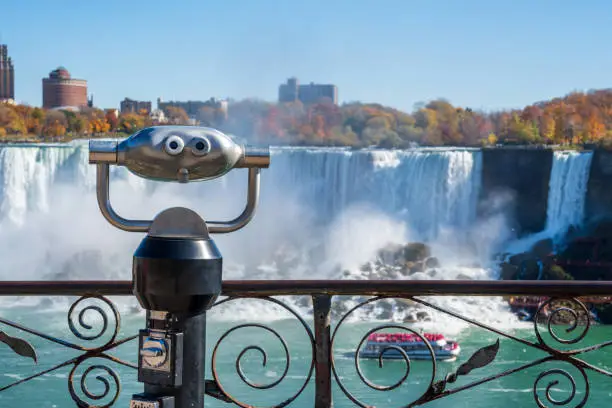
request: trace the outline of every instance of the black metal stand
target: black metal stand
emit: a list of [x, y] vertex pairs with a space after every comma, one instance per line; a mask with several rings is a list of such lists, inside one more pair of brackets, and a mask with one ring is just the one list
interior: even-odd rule
[[134, 292], [142, 306], [148, 310], [146, 329], [140, 331], [138, 380], [145, 384], [144, 393], [133, 396], [132, 407], [155, 408], [203, 408], [204, 397], [206, 310], [210, 308], [221, 292], [222, 264], [221, 254], [209, 236], [205, 222], [190, 210], [183, 208], [173, 208], [160, 213], [153, 222], [149, 233], [135, 252], [133, 266]]

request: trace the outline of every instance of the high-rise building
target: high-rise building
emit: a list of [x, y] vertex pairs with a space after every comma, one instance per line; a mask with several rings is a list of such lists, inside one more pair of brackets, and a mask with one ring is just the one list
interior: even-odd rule
[[299, 85], [297, 78], [293, 77], [288, 79], [286, 83], [279, 86], [279, 97], [278, 99], [280, 103], [301, 101], [304, 104], [313, 104], [327, 101], [337, 105], [338, 101], [338, 91], [336, 86], [331, 84], [318, 84], [312, 83], [304, 85]]
[[120, 109], [121, 113], [138, 113], [144, 110], [148, 114], [152, 111], [152, 103], [149, 101], [141, 101], [133, 100], [129, 98], [125, 98], [124, 100], [120, 102]]
[[15, 100], [14, 79], [14, 68], [12, 60], [8, 55], [8, 46], [0, 43], [0, 102], [11, 102]]
[[279, 87], [279, 97], [278, 99], [280, 103], [290, 102], [294, 102], [298, 100], [299, 94], [298, 90], [299, 88], [299, 83], [296, 77], [292, 77], [288, 79], [286, 84], [281, 84]]
[[85, 107], [89, 105], [87, 94], [87, 80], [73, 79], [67, 69], [60, 66], [49, 74], [49, 78], [43, 78], [43, 108], [49, 109], [58, 108], [76, 108]]

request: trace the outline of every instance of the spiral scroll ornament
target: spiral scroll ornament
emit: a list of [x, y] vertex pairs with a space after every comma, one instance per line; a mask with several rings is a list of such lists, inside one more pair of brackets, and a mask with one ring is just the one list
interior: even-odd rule
[[[81, 297], [71, 305], [67, 315], [68, 325], [71, 331], [77, 338], [88, 341], [96, 340], [104, 336], [109, 328], [109, 317], [107, 311], [100, 306], [96, 305], [87, 305], [78, 312], [75, 325], [75, 314], [78, 305], [87, 300], [94, 299], [106, 305], [111, 311], [113, 315], [114, 325], [112, 335], [102, 347], [112, 344], [116, 339], [120, 329], [120, 315], [115, 305], [105, 297], [96, 295], [90, 295]], [[90, 331], [95, 328], [85, 321], [88, 314], [97, 314], [102, 320], [102, 325], [94, 334], [84, 334], [84, 330]], [[87, 350], [92, 350], [95, 348], [84, 348]]]
[[[584, 397], [576, 403], [573, 402], [577, 394], [577, 384], [571, 374], [564, 370], [556, 368], [547, 370], [541, 373], [534, 382], [533, 393], [537, 405], [541, 408], [548, 408], [554, 406], [568, 406], [579, 408], [585, 406], [590, 394], [590, 388], [587, 376], [584, 370], [580, 367], [576, 367], [580, 372], [584, 380], [585, 388]], [[564, 392], [570, 394], [563, 400], [555, 399], [552, 395], [553, 388], [562, 382], [558, 379], [549, 379], [544, 392], [545, 398], [550, 405], [547, 405], [540, 397], [538, 390], [541, 382], [547, 377], [551, 377], [554, 376], [560, 376], [565, 379], [564, 383], [569, 383], [570, 388], [569, 390], [565, 389]]]
[[[275, 387], [281, 383], [287, 377], [291, 364], [291, 354], [288, 345], [282, 336], [274, 329], [266, 325], [254, 323], [248, 323], [235, 326], [223, 333], [215, 345], [212, 355], [212, 373], [214, 381], [221, 392], [224, 395], [235, 404], [242, 407], [253, 407], [252, 404], [243, 403], [227, 392], [223, 385], [218, 373], [218, 353], [220, 346], [231, 334], [236, 333], [246, 328], [253, 328], [265, 331], [269, 333], [279, 342], [283, 352], [285, 364], [281, 374], [274, 380], [265, 384], [258, 384], [249, 379], [244, 372], [242, 365], [243, 359], [248, 352], [256, 352], [262, 356], [262, 367], [267, 366], [268, 354], [260, 345], [250, 345], [241, 350], [236, 358], [235, 365], [236, 372], [243, 383], [254, 389], [263, 390], [267, 390]], [[306, 332], [310, 341], [312, 350], [312, 360], [305, 380], [297, 392], [292, 395], [277, 406], [285, 406], [292, 402], [301, 394], [308, 384], [312, 376], [314, 368], [314, 350], [315, 340], [310, 328], [307, 324], [293, 309], [281, 302], [273, 298], [256, 298], [259, 300], [271, 302], [281, 307], [286, 310], [298, 320]], [[215, 306], [228, 302], [243, 298], [228, 298], [216, 303]]]
[[[69, 392], [72, 398], [77, 404], [79, 408], [92, 408], [90, 407], [103, 408], [110, 407], [115, 403], [121, 392], [121, 387], [119, 377], [112, 369], [105, 365], [98, 364], [90, 366], [84, 370], [79, 382], [80, 393], [84, 396], [84, 398], [76, 392], [74, 379], [77, 368], [84, 362], [88, 360], [86, 358], [75, 364], [70, 372], [68, 380], [68, 386]], [[103, 385], [104, 389], [99, 392], [92, 392], [87, 385], [89, 379], [88, 378], [91, 373], [96, 373], [95, 379]], [[98, 402], [102, 402], [102, 405], [97, 403], [92, 405], [86, 399]], [[101, 401], [106, 399], [106, 403]]]
[[[534, 330], [539, 343], [551, 349], [563, 352], [546, 343], [540, 330], [539, 323], [544, 320], [549, 334], [555, 342], [564, 345], [576, 344], [585, 338], [589, 331], [591, 326], [591, 318], [588, 308], [581, 302], [574, 298], [567, 299], [551, 298], [540, 305], [534, 317]], [[554, 326], [560, 323], [564, 324], [566, 327], [564, 331], [568, 334], [572, 333], [572, 337], [563, 337], [558, 334], [559, 329]], [[579, 328], [581, 322], [585, 323]]]
[[[383, 359], [385, 354], [393, 350], [399, 353], [405, 365], [404, 373], [399, 380], [392, 384], [387, 386], [377, 385], [365, 376], [361, 368], [359, 354], [361, 349], [371, 334], [388, 329], [392, 329], [404, 331], [416, 336], [426, 345], [428, 353], [431, 359], [432, 367], [429, 383], [422, 395], [415, 399], [420, 401], [427, 393], [433, 387], [436, 375], [436, 364], [435, 353], [430, 343], [422, 334], [403, 325], [391, 324], [379, 326], [369, 330], [361, 339], [355, 351], [354, 358], [354, 363], [357, 374], [363, 383], [367, 385], [368, 387], [377, 391], [390, 391], [398, 388], [406, 383], [411, 371], [411, 360], [405, 351], [397, 346], [387, 346], [379, 351], [378, 360], [379, 367], [383, 369]], [[339, 329], [349, 316], [358, 309], [377, 301], [388, 298], [382, 297], [376, 297], [365, 301], [355, 306], [351, 309], [341, 318], [333, 332], [331, 340], [332, 354], [332, 372], [338, 385], [345, 395], [354, 403], [361, 407], [370, 407], [370, 404], [365, 403], [356, 398], [348, 389], [342, 381], [340, 376], [337, 371], [334, 353], [334, 346]], [[405, 405], [410, 407], [410, 403]]]

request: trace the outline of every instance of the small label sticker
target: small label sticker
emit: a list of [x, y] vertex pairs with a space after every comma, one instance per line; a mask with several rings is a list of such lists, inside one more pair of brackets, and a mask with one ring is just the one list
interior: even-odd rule
[[160, 408], [159, 402], [155, 401], [136, 400], [132, 399], [130, 403], [130, 408]]

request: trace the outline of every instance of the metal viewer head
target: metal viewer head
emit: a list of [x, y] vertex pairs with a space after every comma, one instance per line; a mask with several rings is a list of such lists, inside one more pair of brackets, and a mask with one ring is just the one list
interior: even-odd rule
[[159, 126], [144, 129], [121, 141], [109, 141], [89, 140], [89, 162], [98, 166], [98, 200], [103, 214], [111, 223], [119, 228], [132, 231], [148, 231], [151, 221], [129, 221], [121, 218], [113, 211], [108, 202], [108, 165], [123, 166], [139, 177], [159, 181], [184, 183], [194, 181], [205, 181], [220, 177], [235, 168], [249, 168], [249, 193], [247, 207], [241, 216], [228, 223], [220, 222], [208, 222], [217, 225], [209, 227], [211, 232], [230, 232], [240, 228], [248, 223], [254, 211], [259, 189], [259, 169], [269, 167], [270, 159], [269, 147], [259, 148], [247, 147], [236, 143], [232, 138], [213, 128], [185, 126]]

